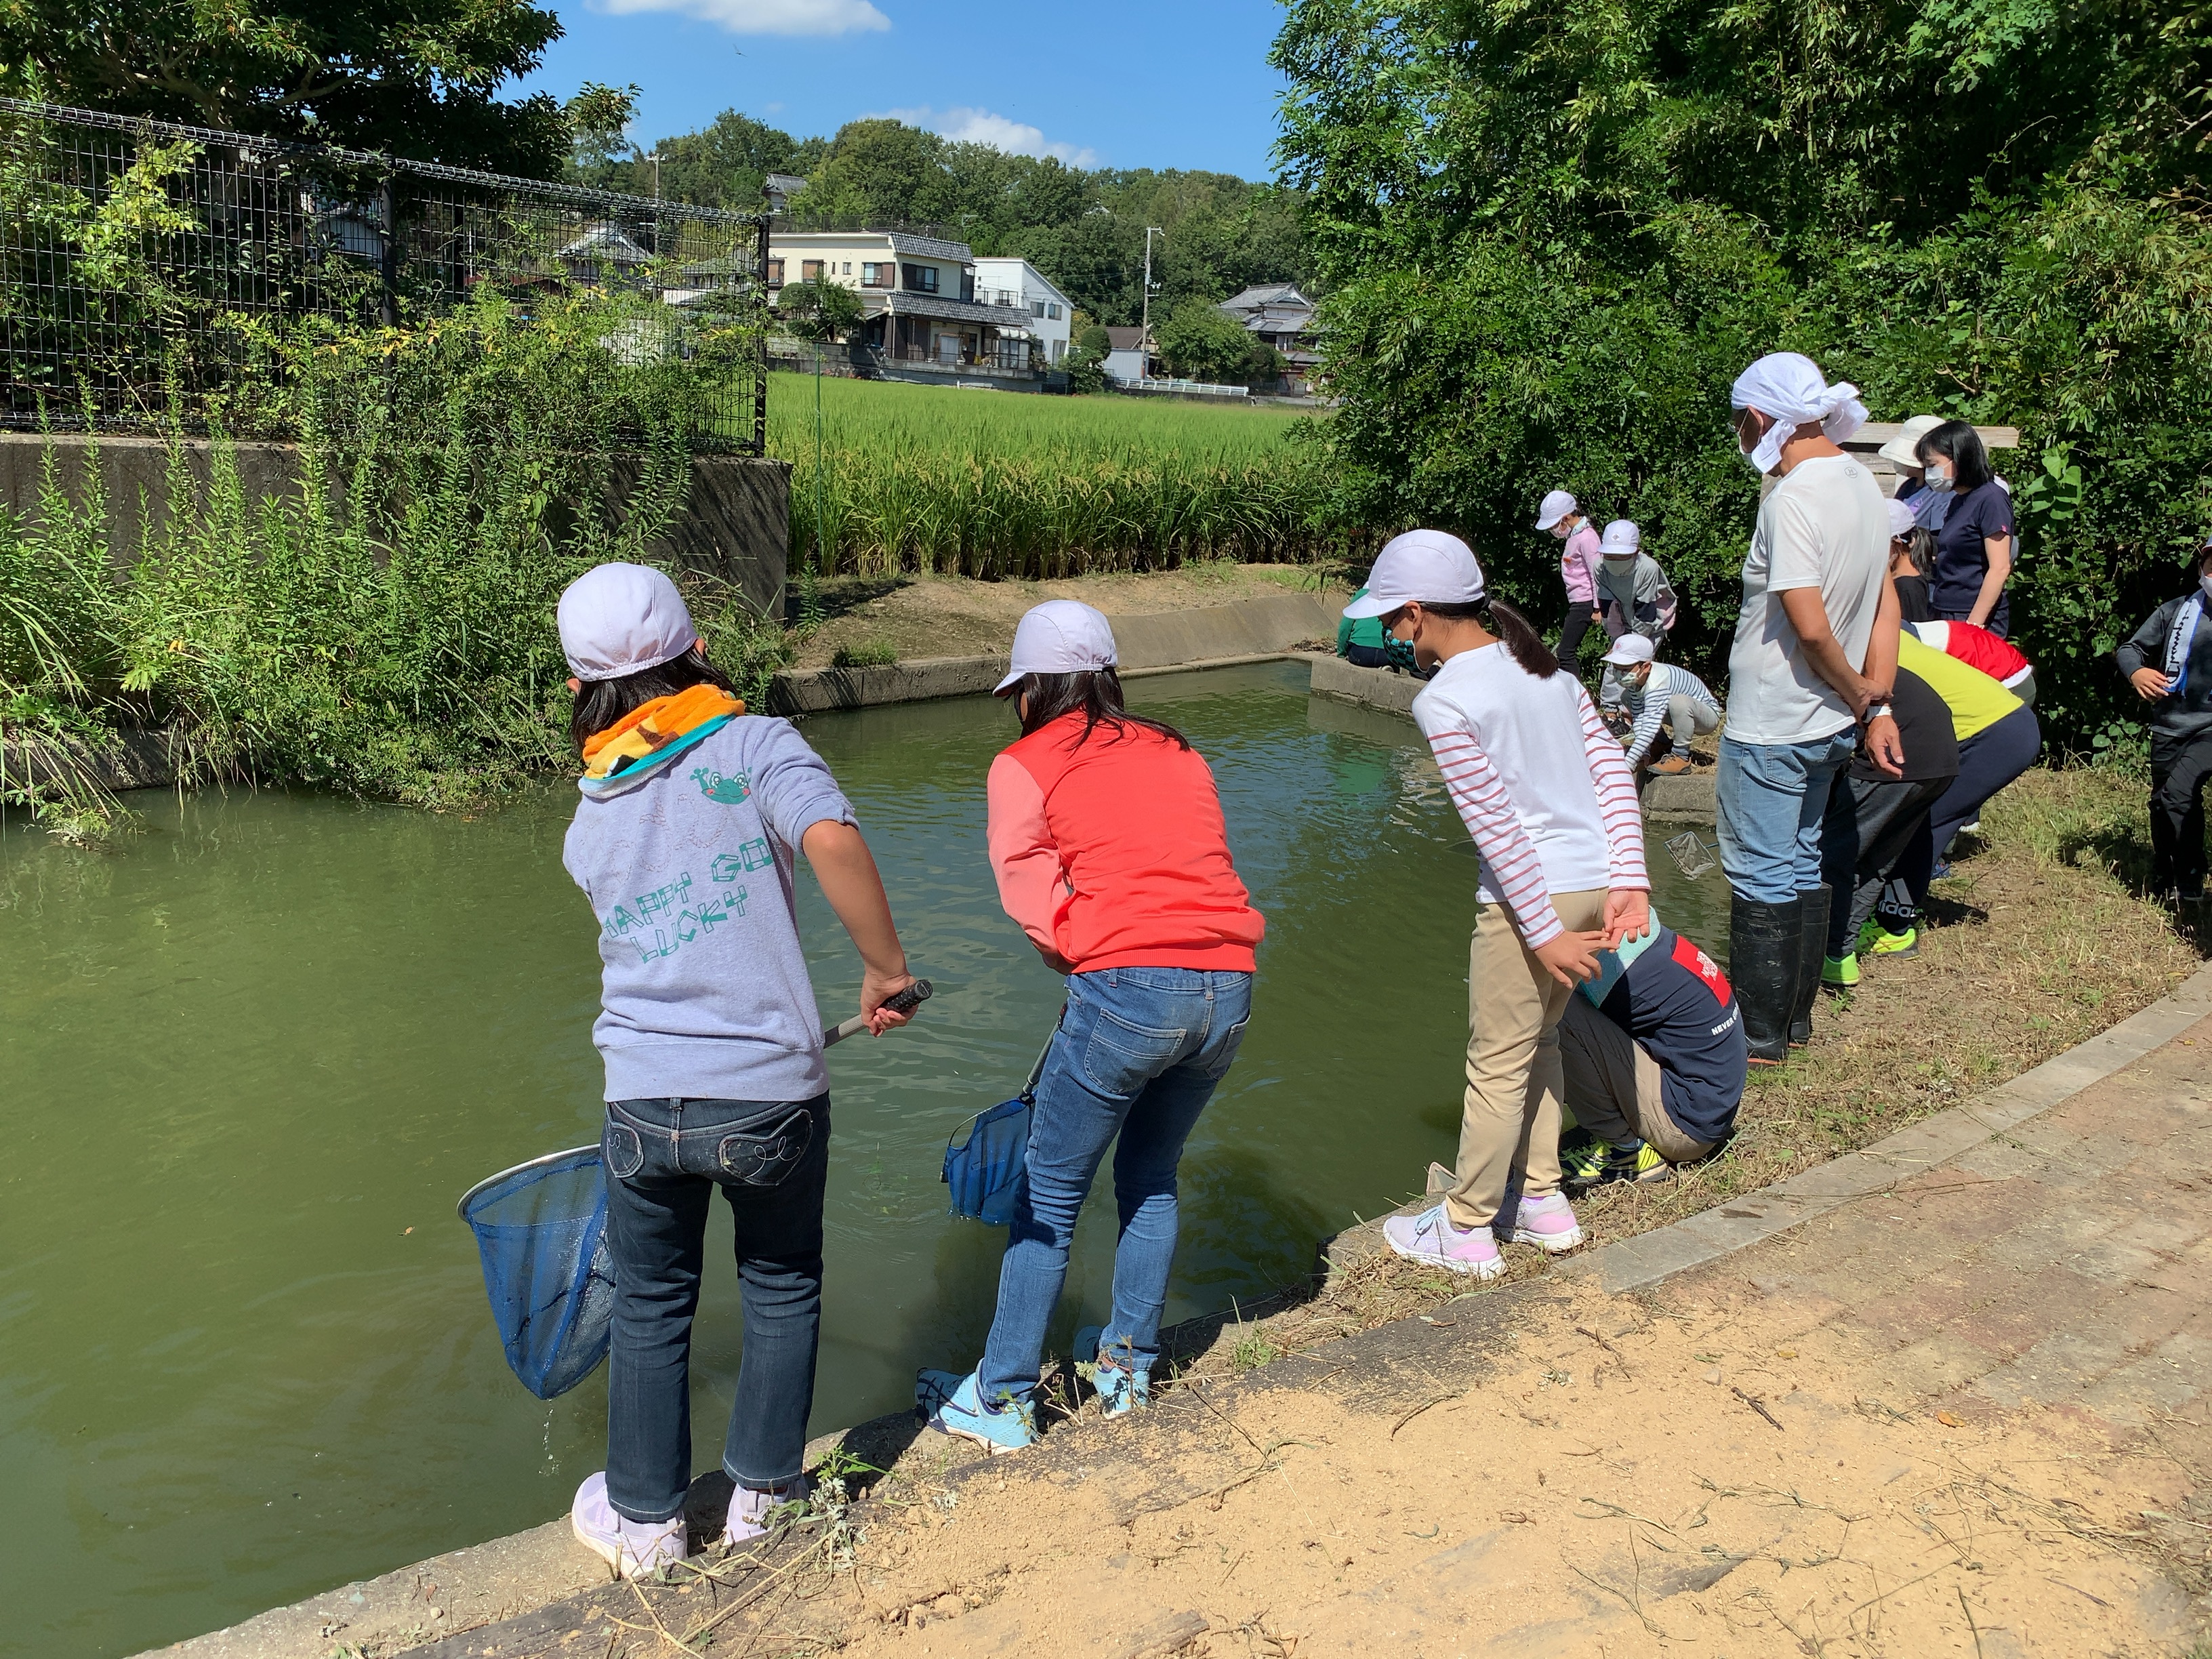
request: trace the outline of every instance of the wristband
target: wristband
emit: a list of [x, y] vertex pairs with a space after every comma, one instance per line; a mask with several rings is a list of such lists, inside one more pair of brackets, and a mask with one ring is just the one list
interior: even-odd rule
[[1894, 718], [1893, 703], [1887, 702], [1869, 704], [1862, 718], [1862, 724], [1869, 724], [1875, 720], [1885, 717]]

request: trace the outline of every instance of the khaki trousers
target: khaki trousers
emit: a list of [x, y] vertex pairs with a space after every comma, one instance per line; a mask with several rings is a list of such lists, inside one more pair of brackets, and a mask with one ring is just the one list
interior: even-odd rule
[[1580, 1126], [1613, 1146], [1639, 1139], [1652, 1146], [1670, 1164], [1681, 1164], [1705, 1157], [1717, 1144], [1695, 1140], [1684, 1133], [1666, 1111], [1661, 1093], [1661, 1069], [1644, 1047], [1578, 994], [1571, 997], [1559, 1026], [1566, 1107]]
[[[1562, 1182], [1558, 1151], [1564, 1083], [1558, 1026], [1571, 994], [1523, 945], [1504, 906], [1483, 904], [1470, 946], [1469, 1028], [1462, 1122], [1453, 1186], [1444, 1197], [1447, 1217], [1461, 1231], [1492, 1223], [1502, 1207], [1512, 1173], [1521, 1171], [1525, 1196], [1556, 1194]], [[1550, 896], [1561, 921], [1569, 931], [1595, 931], [1602, 925], [1606, 889]]]

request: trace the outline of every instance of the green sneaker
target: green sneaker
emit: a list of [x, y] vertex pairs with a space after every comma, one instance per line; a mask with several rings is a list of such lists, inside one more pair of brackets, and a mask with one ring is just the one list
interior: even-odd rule
[[1827, 957], [1824, 958], [1821, 978], [1823, 986], [1830, 989], [1842, 990], [1855, 988], [1860, 981], [1860, 971], [1856, 953], [1850, 953], [1841, 957]]
[[1917, 954], [1917, 927], [1909, 927], [1900, 933], [1892, 933], [1877, 919], [1869, 919], [1862, 930], [1857, 944], [1860, 955], [1911, 957]]
[[1647, 1142], [1640, 1142], [1632, 1152], [1611, 1149], [1604, 1165], [1601, 1179], [1606, 1182], [1628, 1182], [1643, 1184], [1668, 1181], [1674, 1176], [1673, 1166]]
[[1581, 1129], [1560, 1139], [1559, 1156], [1564, 1185], [1583, 1189], [1605, 1180], [1605, 1170], [1613, 1150], [1605, 1143]]

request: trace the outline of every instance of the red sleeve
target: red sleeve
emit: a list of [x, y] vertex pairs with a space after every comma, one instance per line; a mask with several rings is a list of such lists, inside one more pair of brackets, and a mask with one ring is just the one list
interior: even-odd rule
[[988, 776], [987, 846], [1004, 909], [1038, 948], [1057, 953], [1056, 927], [1071, 895], [1065, 867], [1048, 828], [1043, 793], [1031, 774], [1012, 755], [1001, 753], [994, 762]]

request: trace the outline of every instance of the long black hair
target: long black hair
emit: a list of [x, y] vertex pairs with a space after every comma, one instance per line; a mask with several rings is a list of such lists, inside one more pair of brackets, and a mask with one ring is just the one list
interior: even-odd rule
[[1963, 493], [1989, 483], [1993, 477], [1984, 442], [1972, 423], [1954, 420], [1940, 424], [1921, 438], [1916, 447], [1916, 457], [1924, 467], [1931, 456], [1940, 455], [1952, 462], [1955, 487]]
[[585, 683], [574, 698], [570, 723], [570, 737], [580, 756], [586, 739], [612, 726], [645, 703], [679, 693], [700, 684], [714, 685], [734, 697], [737, 692], [728, 678], [708, 662], [696, 644], [688, 652], [668, 662], [623, 677]]
[[1032, 673], [1026, 675], [1012, 693], [1020, 709], [1023, 735], [1026, 737], [1067, 714], [1081, 713], [1085, 723], [1077, 746], [1088, 740], [1097, 728], [1105, 725], [1118, 736], [1133, 726], [1163, 735], [1187, 751], [1192, 746], [1186, 737], [1171, 726], [1127, 713], [1117, 672], [1110, 668], [1059, 673]]
[[1561, 671], [1554, 649], [1546, 645], [1531, 622], [1511, 604], [1493, 595], [1479, 603], [1422, 603], [1423, 612], [1449, 620], [1474, 619], [1503, 641], [1517, 665], [1540, 680]]

